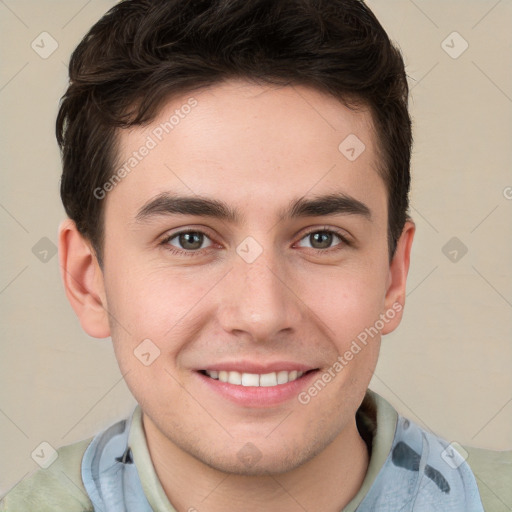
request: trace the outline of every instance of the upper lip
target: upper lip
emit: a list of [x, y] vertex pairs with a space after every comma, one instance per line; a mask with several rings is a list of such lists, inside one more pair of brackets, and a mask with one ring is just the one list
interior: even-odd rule
[[316, 369], [316, 368], [310, 365], [295, 362], [285, 361], [276, 361], [265, 363], [260, 363], [245, 361], [239, 361], [227, 362], [228, 361], [211, 364], [199, 370], [212, 371], [236, 371], [241, 373], [260, 374], [266, 374], [281, 371], [300, 371], [304, 372]]

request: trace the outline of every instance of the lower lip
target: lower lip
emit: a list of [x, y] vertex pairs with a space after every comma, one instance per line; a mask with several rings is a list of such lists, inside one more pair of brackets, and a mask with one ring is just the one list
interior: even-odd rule
[[195, 372], [203, 384], [223, 397], [238, 405], [243, 407], [266, 408], [279, 405], [291, 399], [296, 398], [303, 389], [307, 387], [317, 374], [318, 370], [310, 372], [291, 382], [274, 386], [264, 387], [235, 385], [215, 379], [209, 377], [198, 372]]

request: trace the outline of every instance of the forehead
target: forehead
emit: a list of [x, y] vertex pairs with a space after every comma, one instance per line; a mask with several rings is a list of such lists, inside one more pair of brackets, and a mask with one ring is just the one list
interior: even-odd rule
[[385, 208], [385, 187], [377, 171], [378, 159], [370, 113], [364, 110], [352, 111], [332, 97], [310, 88], [301, 86], [282, 87], [250, 84], [243, 81], [230, 81], [175, 98], [167, 102], [150, 125], [120, 131], [118, 159], [115, 172], [124, 169], [109, 195], [106, 209], [111, 209], [110, 203], [119, 201], [124, 210], [140, 208], [147, 200], [164, 192], [215, 197], [231, 204], [239, 210], [251, 206], [266, 212], [273, 206], [280, 210], [291, 198], [342, 191], [364, 202], [374, 202]]

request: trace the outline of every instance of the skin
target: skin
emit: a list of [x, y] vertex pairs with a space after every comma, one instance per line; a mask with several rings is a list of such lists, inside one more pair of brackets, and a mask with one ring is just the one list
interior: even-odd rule
[[[70, 219], [60, 226], [60, 259], [66, 293], [86, 333], [96, 337], [111, 337], [121, 372], [143, 411], [143, 423], [153, 464], [167, 496], [178, 511], [264, 510], [275, 511], [319, 510], [338, 511], [352, 499], [362, 484], [368, 465], [368, 453], [355, 425], [355, 413], [363, 398], [378, 359], [381, 335], [395, 330], [401, 319], [401, 311], [305, 406], [295, 398], [271, 407], [242, 407], [225, 399], [200, 382], [196, 370], [225, 361], [294, 361], [325, 371], [350, 347], [351, 342], [397, 303], [403, 305], [414, 224], [406, 223], [391, 264], [387, 253], [387, 189], [377, 170], [378, 152], [370, 114], [365, 110], [355, 113], [333, 98], [303, 86], [274, 87], [231, 81], [170, 100], [151, 125], [119, 132], [121, 164], [144, 143], [148, 135], [193, 95], [198, 104], [105, 198], [104, 269], [100, 268], [88, 241], [83, 239]], [[240, 213], [239, 223], [198, 215], [161, 214], [137, 222], [137, 212], [154, 197], [164, 192], [221, 200]], [[341, 192], [367, 205], [371, 215], [341, 214], [280, 219], [279, 215], [294, 199]], [[186, 250], [177, 237], [164, 239], [184, 230], [205, 232], [200, 248], [174, 255], [169, 249]], [[365, 143], [365, 151], [354, 161], [349, 161], [337, 147], [351, 133]], [[160, 349], [160, 356], [146, 367], [133, 354], [143, 339], [149, 339]], [[251, 264], [243, 260], [235, 250], [248, 235], [255, 239], [263, 251]], [[247, 442], [253, 444], [261, 456], [257, 463], [247, 466], [237, 455]], [[349, 244], [333, 235], [331, 245], [320, 245], [309, 234], [338, 229]]]

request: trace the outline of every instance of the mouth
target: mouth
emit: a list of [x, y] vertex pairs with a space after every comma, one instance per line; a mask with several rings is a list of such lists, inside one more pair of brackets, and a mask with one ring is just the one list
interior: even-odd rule
[[214, 380], [238, 386], [249, 387], [273, 387], [290, 383], [299, 379], [305, 375], [318, 370], [312, 369], [307, 371], [291, 370], [292, 371], [283, 370], [266, 373], [249, 373], [233, 370], [201, 370], [198, 372]]
[[278, 363], [266, 365], [254, 364], [247, 362], [242, 364], [230, 363], [221, 363], [217, 366], [212, 366], [206, 369], [197, 370], [195, 374], [199, 377], [198, 383], [207, 394], [213, 393], [212, 397], [220, 398], [245, 409], [250, 408], [267, 409], [293, 402], [304, 389], [311, 384], [319, 372], [319, 368], [293, 363]]

